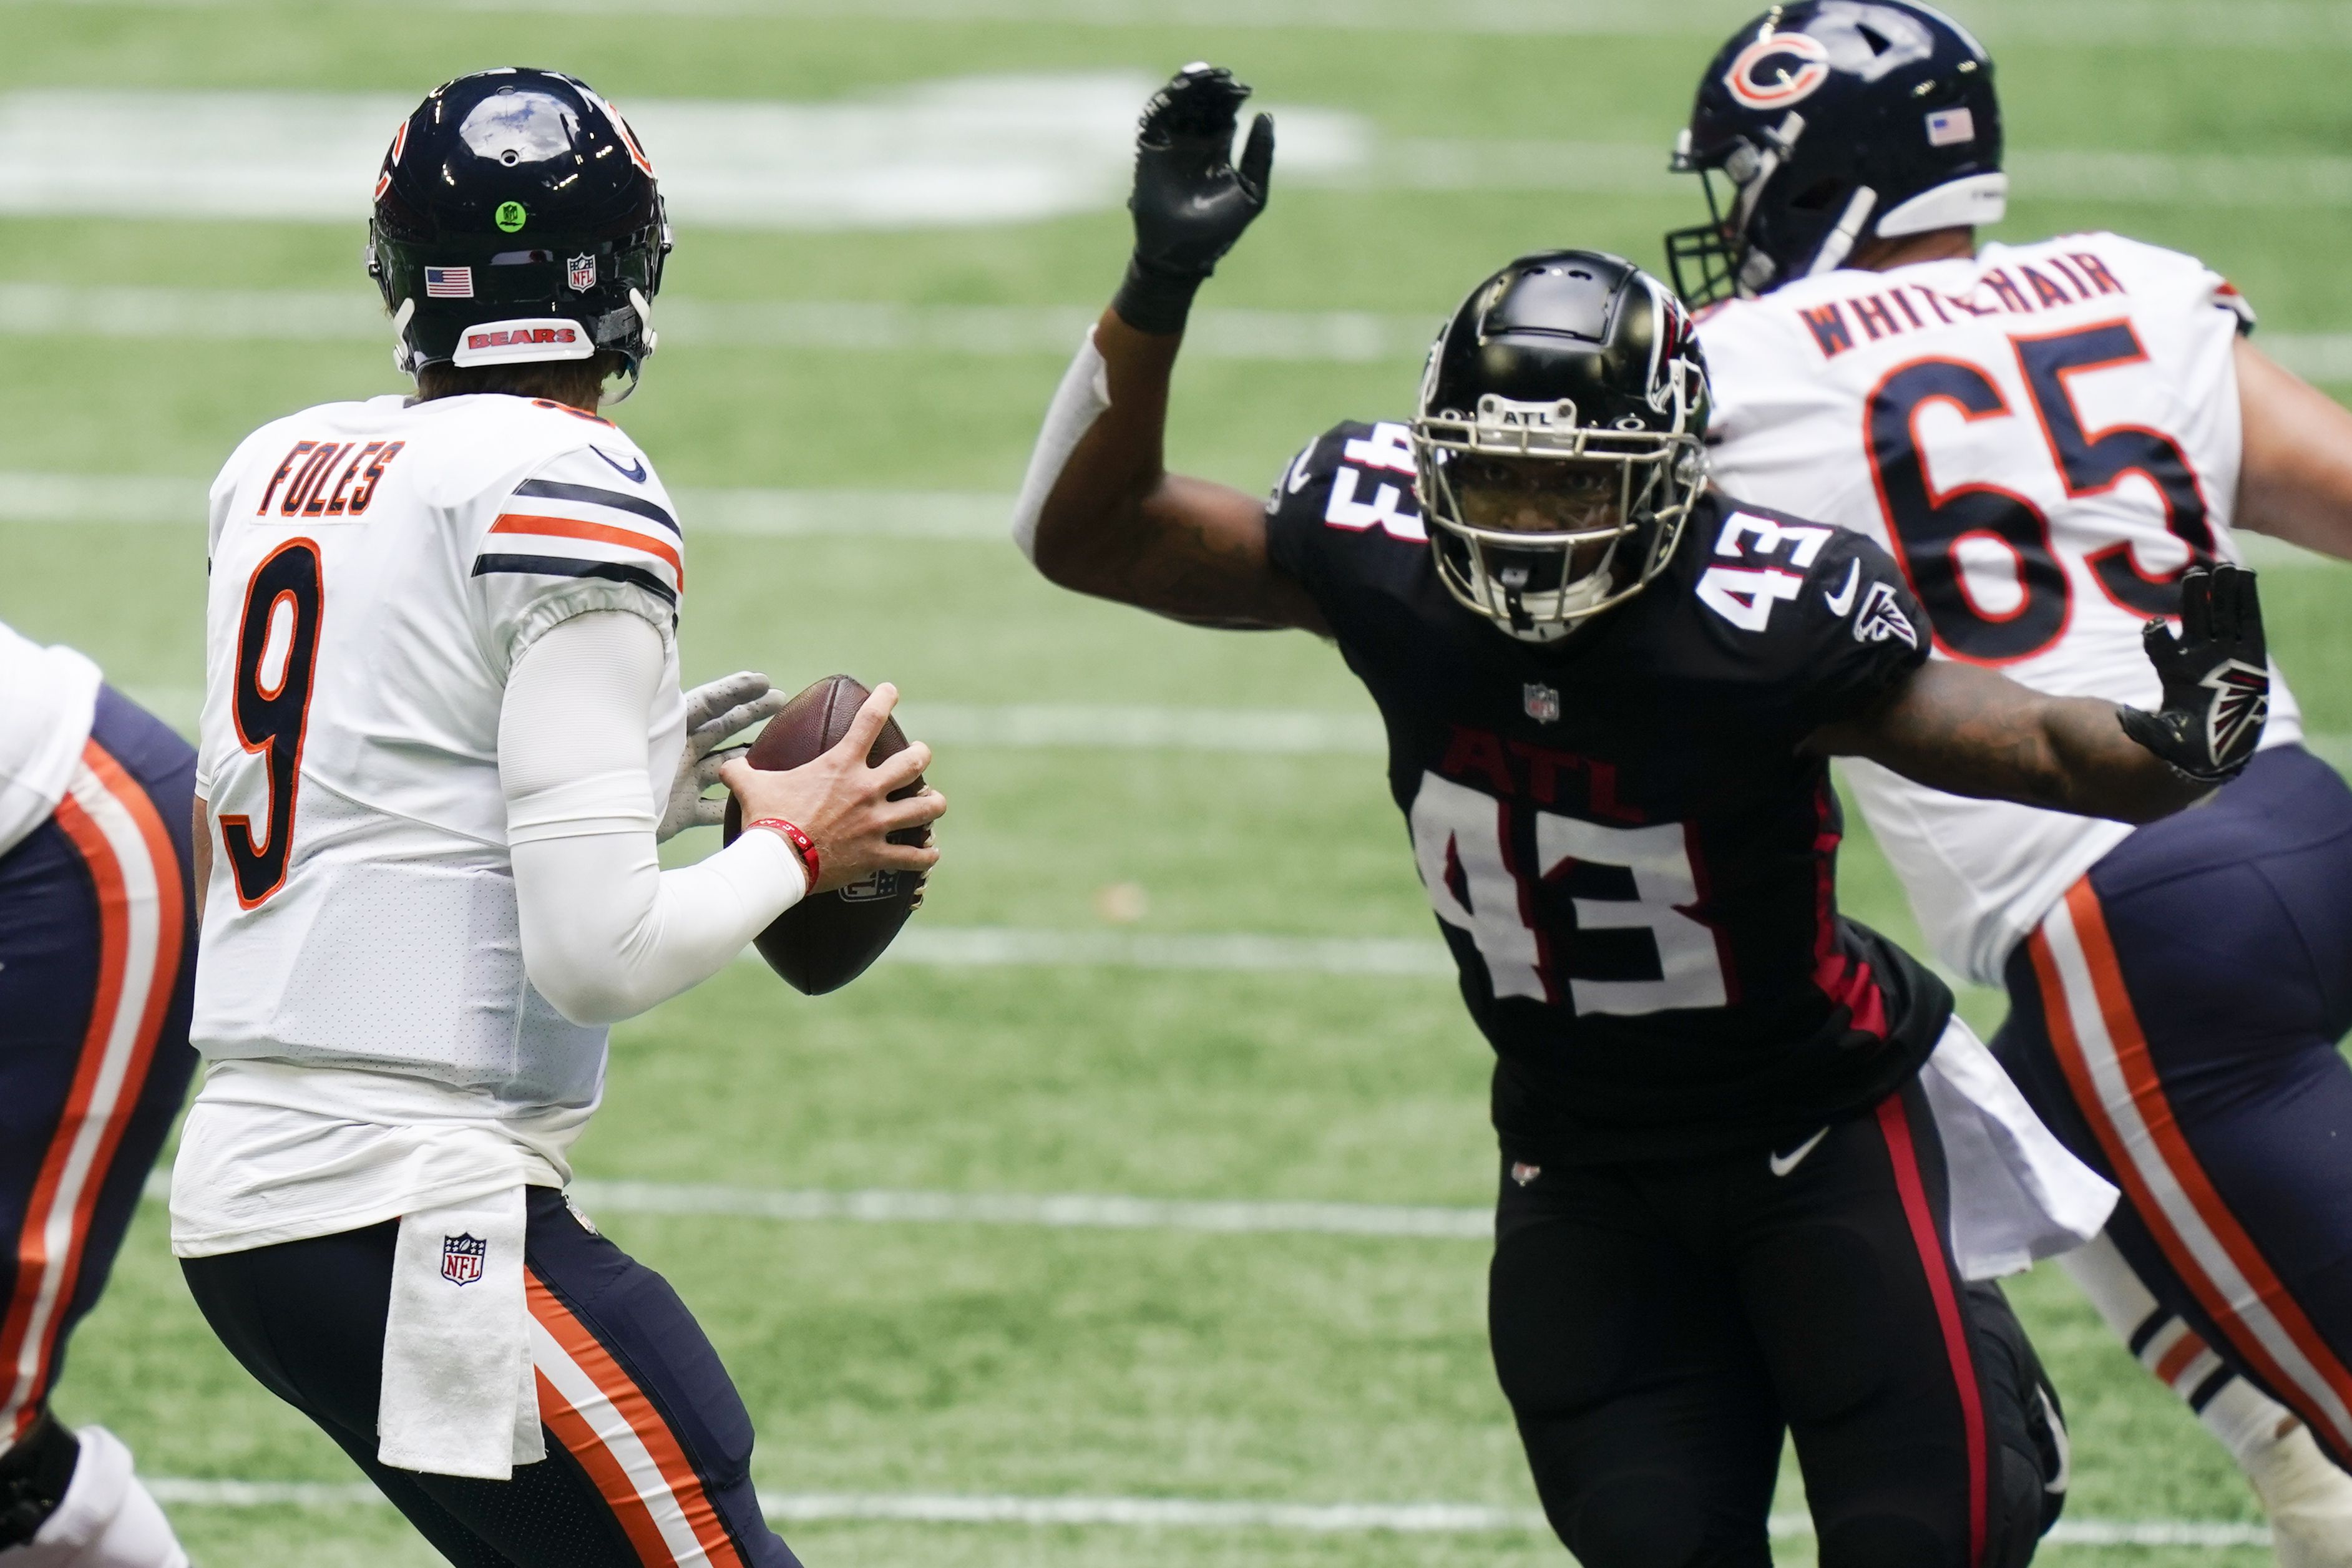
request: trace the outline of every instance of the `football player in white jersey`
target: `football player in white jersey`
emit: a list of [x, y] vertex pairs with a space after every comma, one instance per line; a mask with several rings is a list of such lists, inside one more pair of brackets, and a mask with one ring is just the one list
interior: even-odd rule
[[[929, 761], [923, 746], [865, 766], [896, 693], [880, 686], [837, 749], [794, 771], [757, 774], [717, 743], [782, 705], [758, 675], [680, 693], [675, 626], [687, 580], [677, 513], [644, 452], [595, 411], [608, 377], [638, 374], [669, 235], [651, 164], [623, 118], [582, 81], [549, 72], [501, 68], [439, 88], [396, 131], [377, 181], [369, 254], [417, 394], [318, 406], [262, 427], [234, 454], [212, 490], [207, 687], [196, 787], [203, 925], [192, 1034], [207, 1064], [173, 1176], [173, 1242], [197, 1302], [226, 1345], [265, 1385], [317, 1422], [451, 1562], [572, 1568], [681, 1563], [775, 1568], [796, 1559], [762, 1521], [748, 1471], [751, 1425], [724, 1368], [676, 1294], [566, 1204], [567, 1150], [602, 1097], [607, 1027], [715, 975], [789, 904], [886, 867], [922, 873], [937, 852], [886, 840], [941, 814], [936, 791], [889, 801]], [[656, 841], [718, 814], [703, 788], [723, 778], [749, 825], [737, 841], [689, 869], [661, 871]]]
[[[1715, 222], [1668, 236], [1678, 289], [1696, 306], [1717, 398], [1711, 468], [1729, 495], [1861, 530], [1891, 549], [1929, 616], [1938, 656], [1993, 667], [2042, 690], [2141, 704], [2158, 690], [2142, 631], [2178, 612], [2184, 568], [2242, 559], [2241, 527], [2352, 558], [2352, 418], [2247, 342], [2254, 316], [2234, 287], [2196, 259], [2105, 233], [1979, 247], [1974, 228], [2002, 217], [2007, 187], [1990, 57], [1963, 29], [1925, 5], [1801, 0], [1741, 28], [1707, 68], [1675, 164], [1706, 179]], [[1978, 982], [2007, 987], [2013, 1008], [1995, 1048], [2046, 1122], [2126, 1194], [2105, 1237], [2068, 1266], [2136, 1355], [2189, 1404], [2245, 1468], [2273, 1517], [2283, 1563], [2352, 1564], [2352, 1481], [2320, 1458], [2352, 1459], [2352, 1076], [2335, 1047], [2352, 1021], [2352, 790], [2305, 748], [2297, 704], [2275, 671], [2263, 753], [2200, 810], [2138, 829], [1992, 800], [1962, 800], [1858, 762], [1848, 779], [1940, 957]]]
[[40, 645], [0, 623], [0, 1568], [184, 1568], [187, 1562], [161, 1511], [132, 1473], [129, 1449], [102, 1427], [68, 1431], [48, 1410], [71, 1331], [96, 1302], [182, 1099], [196, 1059], [186, 1043], [194, 959], [187, 827], [195, 755], [174, 732], [104, 683], [97, 664], [70, 647]]

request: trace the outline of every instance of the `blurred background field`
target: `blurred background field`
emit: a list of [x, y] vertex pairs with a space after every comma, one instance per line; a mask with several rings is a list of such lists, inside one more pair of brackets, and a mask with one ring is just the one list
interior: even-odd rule
[[[0, 620], [93, 653], [116, 682], [185, 727], [200, 690], [204, 483], [247, 429], [307, 402], [401, 390], [359, 255], [366, 186], [395, 117], [438, 80], [500, 62], [582, 74], [631, 113], [670, 190], [679, 240], [657, 316], [667, 341], [623, 422], [680, 495], [694, 566], [683, 631], [689, 679], [754, 666], [791, 687], [836, 669], [898, 682], [953, 800], [944, 870], [898, 960], [833, 998], [799, 999], [751, 963], [617, 1032], [607, 1109], [578, 1150], [589, 1211], [675, 1281], [727, 1355], [760, 1426], [756, 1475], [814, 1565], [1528, 1565], [1564, 1559], [1528, 1515], [1534, 1500], [1485, 1351], [1479, 1215], [1495, 1182], [1483, 1047], [1454, 998], [1380, 768], [1370, 706], [1335, 656], [1309, 638], [1197, 632], [1057, 593], [1034, 577], [1001, 532], [1039, 413], [1122, 263], [1128, 123], [1157, 79], [1196, 57], [1233, 65], [1282, 120], [1272, 209], [1213, 284], [1179, 383], [1171, 463], [1255, 489], [1330, 421], [1402, 413], [1428, 331], [1465, 287], [1516, 251], [1572, 242], [1651, 263], [1696, 200], [1662, 170], [1698, 69], [1743, 5], [1363, 0], [452, 0], [415, 4], [0, 1]], [[2000, 58], [2020, 191], [2005, 236], [2108, 227], [2206, 256], [2263, 310], [2265, 342], [2316, 379], [2352, 382], [2348, 5], [2300, 0], [1966, 3]], [[75, 1354], [61, 1406], [130, 1439], [204, 1564], [422, 1564], [431, 1559], [323, 1439], [246, 1380], [195, 1319], [150, 1203]], [[2223, 1457], [2046, 1273], [2016, 1291], [2074, 1413], [2078, 1521], [2207, 1526], [2192, 1544], [2054, 1543], [2051, 1563], [2259, 1563], [2253, 1505]], [[2352, 758], [2346, 569], [2263, 553], [2275, 643], [2324, 749]], [[1858, 823], [1843, 875], [1848, 907], [1899, 936], [1916, 926]]]

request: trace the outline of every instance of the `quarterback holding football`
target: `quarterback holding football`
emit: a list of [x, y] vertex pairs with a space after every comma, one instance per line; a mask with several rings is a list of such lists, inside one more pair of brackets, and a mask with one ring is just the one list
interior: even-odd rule
[[[879, 873], [924, 873], [938, 853], [917, 839], [945, 801], [917, 783], [929, 754], [918, 743], [868, 766], [896, 693], [877, 687], [832, 748], [797, 768], [761, 772], [719, 742], [785, 705], [758, 674], [680, 692], [676, 626], [688, 583], [679, 517], [645, 452], [597, 411], [610, 378], [635, 378], [656, 345], [651, 313], [672, 239], [652, 164], [624, 118], [581, 80], [509, 68], [463, 77], [434, 91], [397, 130], [376, 180], [369, 257], [416, 394], [321, 405], [265, 425], [237, 448], [212, 488], [207, 685], [196, 777], [196, 854], [203, 920], [192, 1036], [206, 1064], [173, 1174], [173, 1245], [207, 1322], [257, 1380], [319, 1425], [451, 1562], [625, 1568], [656, 1563], [788, 1568], [796, 1559], [761, 1518], [748, 1471], [753, 1433], [740, 1398], [700, 1328], [663, 1279], [605, 1239], [566, 1201], [567, 1152], [602, 1098], [608, 1027], [714, 976], [790, 906]], [[656, 844], [721, 813], [703, 790], [723, 779], [740, 808], [740, 836], [698, 864], [664, 872]]]

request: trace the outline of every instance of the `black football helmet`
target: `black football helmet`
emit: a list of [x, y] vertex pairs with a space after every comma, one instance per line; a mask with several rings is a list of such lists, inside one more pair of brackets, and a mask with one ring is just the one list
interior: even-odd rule
[[[1666, 235], [1668, 264], [1678, 294], [1694, 308], [1735, 296], [1753, 298], [1796, 278], [1834, 270], [1864, 241], [1997, 222], [2005, 214], [2008, 181], [2001, 170], [2002, 131], [1990, 58], [1973, 37], [1941, 12], [1911, 0], [1801, 0], [1769, 10], [1733, 36], [1706, 70], [1689, 124], [1678, 138], [1671, 167], [1702, 177], [1713, 222]], [[1730, 187], [1719, 194], [1713, 177], [1719, 171]]]
[[656, 343], [649, 312], [672, 241], [654, 168], [625, 119], [583, 81], [556, 72], [502, 67], [462, 77], [437, 88], [395, 131], [376, 181], [366, 262], [394, 319], [396, 364], [407, 373], [443, 361], [461, 365], [590, 358], [601, 349], [623, 355], [632, 382]]
[[[1599, 252], [1540, 252], [1516, 260], [1475, 288], [1442, 330], [1431, 351], [1412, 432], [1423, 505], [1440, 580], [1457, 601], [1522, 640], [1547, 643], [1638, 592], [1668, 564], [1705, 480], [1703, 447], [1709, 402], [1706, 370], [1688, 314], [1661, 282], [1623, 259]], [[1511, 486], [1526, 498], [1507, 521], [1484, 507], [1465, 509], [1465, 498], [1492, 485]]]

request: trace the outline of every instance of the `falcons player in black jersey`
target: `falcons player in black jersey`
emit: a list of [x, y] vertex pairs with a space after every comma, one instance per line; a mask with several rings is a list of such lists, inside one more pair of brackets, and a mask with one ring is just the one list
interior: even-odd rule
[[1991, 1278], [2095, 1235], [2116, 1195], [2044, 1132], [1926, 968], [1835, 908], [1839, 815], [1827, 758], [1864, 756], [1943, 789], [2142, 821], [2180, 809], [2243, 765], [2261, 732], [2266, 665], [2252, 575], [2226, 567], [2190, 578], [2183, 632], [2150, 636], [2167, 695], [2161, 713], [2032, 693], [1984, 668], [1927, 660], [1926, 620], [1890, 559], [1861, 536], [1744, 505], [1706, 483], [1706, 378], [1687, 316], [1658, 283], [1622, 259], [1573, 250], [1521, 257], [1478, 287], [1443, 329], [1410, 422], [1341, 425], [1302, 451], [1266, 501], [1162, 467], [1169, 378], [1193, 291], [1264, 205], [1274, 145], [1265, 116], [1230, 162], [1242, 86], [1205, 65], [1182, 72], [1145, 111], [1132, 203], [1139, 244], [1126, 281], [1056, 394], [1020, 503], [1015, 533], [1041, 571], [1059, 584], [1202, 624], [1305, 628], [1334, 640], [1384, 715], [1392, 788], [1473, 1014], [1495, 1048], [1501, 1195], [1489, 1309], [1494, 1354], [1551, 1521], [1586, 1568], [1769, 1564], [1766, 1523], [1783, 1431], [1793, 1432], [1826, 1568], [2003, 1568], [2026, 1562], [2063, 1499], [2064, 1437], [2053, 1394]]

